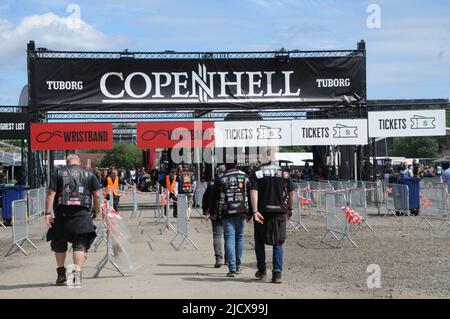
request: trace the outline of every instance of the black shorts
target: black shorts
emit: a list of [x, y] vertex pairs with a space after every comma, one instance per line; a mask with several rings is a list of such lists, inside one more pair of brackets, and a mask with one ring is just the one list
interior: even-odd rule
[[64, 240], [60, 239], [54, 240], [51, 241], [51, 249], [52, 251], [60, 253], [65, 252], [68, 250], [68, 242], [72, 243], [73, 252], [74, 251], [82, 251], [87, 252], [91, 245], [92, 241], [92, 235], [90, 234], [78, 234], [73, 236], [74, 237], [69, 240]]

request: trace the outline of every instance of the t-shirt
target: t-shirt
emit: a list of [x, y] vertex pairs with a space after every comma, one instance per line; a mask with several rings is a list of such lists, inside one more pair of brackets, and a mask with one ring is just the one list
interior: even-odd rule
[[448, 168], [448, 169], [444, 171], [443, 177], [445, 182], [447, 182], [448, 185], [450, 185], [450, 168]]
[[274, 162], [270, 162], [270, 163], [262, 165], [253, 172], [252, 173], [250, 179], [250, 189], [258, 191], [258, 210], [262, 212], [271, 212], [286, 213], [288, 206], [288, 193], [294, 191], [295, 187], [290, 177], [286, 178], [283, 178], [283, 172], [280, 166]]

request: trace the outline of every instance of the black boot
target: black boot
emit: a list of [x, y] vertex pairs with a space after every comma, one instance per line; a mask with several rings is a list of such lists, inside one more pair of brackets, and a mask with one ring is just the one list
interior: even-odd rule
[[259, 270], [255, 273], [255, 277], [259, 280], [265, 280], [267, 276], [267, 274], [266, 270]]
[[57, 278], [56, 283], [57, 285], [61, 285], [66, 284], [67, 279], [66, 276], [66, 268], [64, 267], [60, 267], [56, 269], [57, 271]]
[[272, 283], [282, 283], [281, 274], [281, 272], [273, 272], [272, 277]]
[[216, 268], [220, 268], [222, 264], [222, 258], [218, 257], [217, 256], [216, 261], [214, 267]]

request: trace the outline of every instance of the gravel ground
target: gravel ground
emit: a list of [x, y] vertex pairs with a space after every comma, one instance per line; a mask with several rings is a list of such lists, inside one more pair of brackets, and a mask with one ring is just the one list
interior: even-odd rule
[[[376, 216], [369, 219], [373, 232], [366, 228], [351, 231], [351, 237], [358, 244], [359, 248], [354, 248], [349, 241], [345, 242], [343, 248], [335, 249], [321, 243], [319, 239], [324, 230], [320, 222], [306, 219], [305, 224], [309, 225], [308, 232], [301, 230], [290, 232], [286, 246], [285, 269], [285, 278], [289, 278], [289, 285], [296, 289], [300, 289], [307, 285], [319, 282], [324, 283], [323, 290], [331, 289], [339, 299], [342, 292], [350, 292], [356, 298], [411, 298], [415, 297], [428, 298], [450, 298], [450, 227], [440, 229], [430, 230], [423, 224], [419, 226], [406, 217], [397, 218]], [[368, 289], [367, 278], [371, 273], [366, 272], [369, 264], [376, 264], [380, 266], [381, 274], [381, 289]], [[326, 242], [335, 243], [329, 238]]]

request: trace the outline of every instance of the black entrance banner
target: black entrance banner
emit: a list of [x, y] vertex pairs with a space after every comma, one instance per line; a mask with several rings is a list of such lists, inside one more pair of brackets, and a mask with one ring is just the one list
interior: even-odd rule
[[365, 57], [361, 56], [291, 58], [283, 61], [275, 58], [247, 59], [78, 59], [40, 58], [31, 60], [31, 95], [33, 100], [31, 110], [65, 110], [158, 109], [170, 110], [183, 108], [208, 109], [245, 107], [268, 106], [282, 107], [287, 103], [296, 103], [300, 105], [316, 104], [334, 106], [339, 106], [365, 102]]
[[14, 139], [28, 139], [29, 122], [27, 113], [0, 113], [0, 140], [5, 139], [3, 140]]

